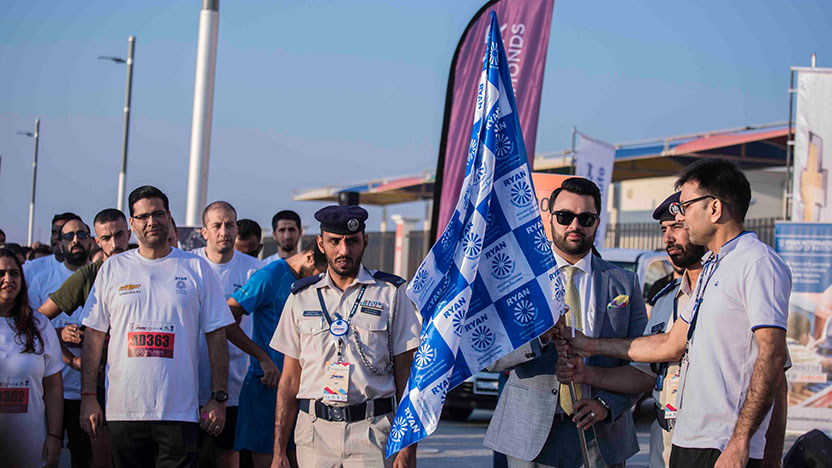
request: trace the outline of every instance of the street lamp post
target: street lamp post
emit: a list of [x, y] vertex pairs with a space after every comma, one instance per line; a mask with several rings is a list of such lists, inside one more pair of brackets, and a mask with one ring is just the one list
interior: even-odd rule
[[35, 133], [26, 131], [18, 131], [17, 134], [35, 138], [34, 139], [34, 153], [33, 166], [32, 185], [31, 198], [29, 208], [28, 226], [27, 245], [31, 246], [33, 241], [34, 210], [35, 208], [36, 181], [37, 171], [38, 151], [39, 137], [39, 118], [35, 118]]
[[124, 203], [126, 196], [126, 178], [128, 147], [130, 113], [132, 89], [133, 61], [135, 44], [135, 36], [130, 36], [128, 40], [128, 57], [126, 61], [123, 58], [111, 56], [99, 56], [98, 59], [110, 60], [116, 63], [122, 64], [126, 62], [127, 66], [127, 71], [124, 114], [122, 153], [121, 167], [118, 182], [117, 207], [124, 212], [128, 212], [127, 208]]

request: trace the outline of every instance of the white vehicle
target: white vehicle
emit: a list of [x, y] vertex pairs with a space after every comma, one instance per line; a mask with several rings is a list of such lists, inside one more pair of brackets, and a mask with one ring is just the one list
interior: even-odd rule
[[657, 281], [673, 273], [673, 267], [666, 252], [662, 250], [657, 251], [633, 249], [612, 248], [599, 250], [599, 253], [604, 260], [625, 269], [636, 273], [645, 296], [654, 284]]

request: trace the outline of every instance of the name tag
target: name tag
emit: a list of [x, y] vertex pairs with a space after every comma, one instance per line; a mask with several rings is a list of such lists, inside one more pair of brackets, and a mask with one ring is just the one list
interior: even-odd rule
[[350, 372], [350, 364], [346, 362], [326, 362], [326, 371], [327, 378], [322, 397], [323, 401], [334, 402], [348, 402], [348, 395]]
[[375, 316], [381, 316], [381, 310], [376, 309], [367, 307], [361, 307], [360, 311], [363, 313]]
[[172, 359], [174, 356], [174, 350], [175, 332], [173, 324], [139, 324], [131, 323], [128, 327], [134, 331], [128, 331], [128, 358], [140, 358], [155, 357]]
[[306, 317], [318, 317], [322, 316], [322, 311], [306, 310], [304, 311], [303, 312], [303, 316]]
[[29, 380], [25, 379], [20, 379], [4, 382], [0, 382], [0, 413], [27, 413], [29, 400]]

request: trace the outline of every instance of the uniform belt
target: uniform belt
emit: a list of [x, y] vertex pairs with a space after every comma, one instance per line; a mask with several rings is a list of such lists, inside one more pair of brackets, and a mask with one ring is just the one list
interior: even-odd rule
[[303, 399], [299, 400], [299, 410], [310, 414], [310, 406], [314, 405], [315, 416], [327, 421], [344, 422], [353, 422], [363, 420], [369, 416], [373, 417], [383, 415], [393, 411], [393, 397], [373, 399], [373, 414], [367, 414], [367, 402], [348, 406], [330, 406], [325, 404], [318, 400]]

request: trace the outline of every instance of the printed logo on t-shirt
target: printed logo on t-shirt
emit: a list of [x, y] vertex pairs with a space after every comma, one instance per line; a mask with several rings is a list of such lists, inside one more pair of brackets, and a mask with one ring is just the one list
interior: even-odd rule
[[0, 381], [0, 414], [5, 413], [24, 413], [28, 412], [29, 393], [29, 379], [11, 379], [13, 380]]
[[137, 358], [153, 357], [168, 358], [172, 359], [174, 356], [174, 350], [175, 328], [172, 323], [132, 323], [128, 324], [128, 358], [138, 357]]
[[188, 294], [187, 283], [188, 278], [186, 277], [175, 277], [175, 292], [178, 294]]
[[130, 294], [137, 294], [141, 292], [141, 284], [126, 284], [119, 287], [118, 292], [118, 296], [122, 296]]

